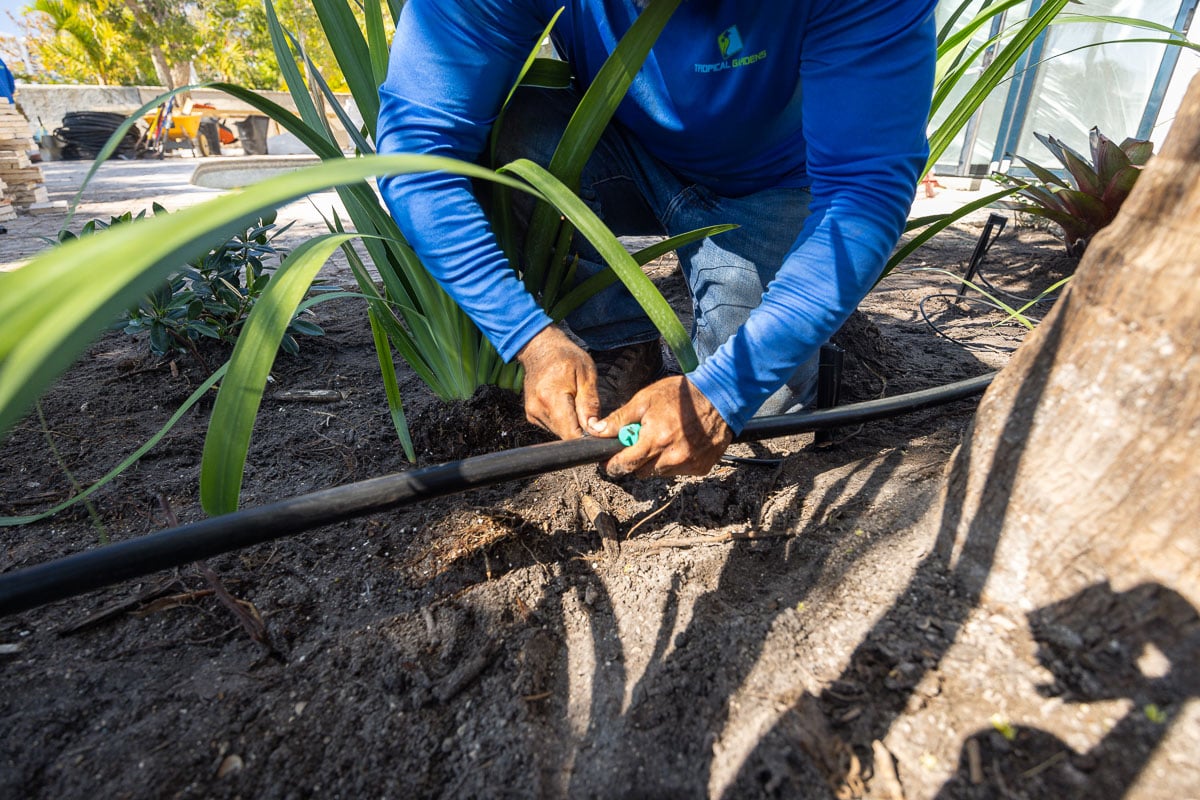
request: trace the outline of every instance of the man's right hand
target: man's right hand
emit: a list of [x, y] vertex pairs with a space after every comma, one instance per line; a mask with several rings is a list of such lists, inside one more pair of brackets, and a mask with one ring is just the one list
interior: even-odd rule
[[525, 409], [528, 420], [564, 439], [581, 438], [584, 434], [588, 421], [600, 417], [600, 405], [596, 387], [596, 369], [590, 356], [556, 327], [548, 326], [541, 331], [518, 352], [517, 358], [525, 369], [524, 390]]

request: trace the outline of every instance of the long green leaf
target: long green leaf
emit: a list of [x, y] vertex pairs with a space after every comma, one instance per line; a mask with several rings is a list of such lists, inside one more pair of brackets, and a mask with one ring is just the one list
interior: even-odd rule
[[[964, 59], [964, 55], [971, 43], [971, 39], [980, 28], [1008, 10], [1027, 1], [1025, 0], [1004, 0], [1004, 2], [988, 4], [959, 29], [939, 38], [935, 71], [935, 84], [940, 85], [952, 71], [961, 73], [964, 66], [978, 59], [1003, 36], [990, 38], [976, 48]], [[955, 18], [960, 14], [969, 3], [964, 3], [957, 11]], [[953, 25], [953, 18], [946, 24]]]
[[225, 374], [229, 366], [228, 362], [220, 367], [193, 392], [156, 433], [108, 472], [85, 490], [62, 502], [44, 511], [32, 515], [8, 517], [0, 517], [0, 527], [23, 525], [35, 522], [52, 516], [86, 499], [109, 483], [136, 462], [157, 444], [179, 421]]
[[1167, 34], [1178, 40], [1177, 44], [1194, 50], [1197, 45], [1189, 41], [1184, 33], [1169, 26], [1146, 19], [1124, 16], [1082, 14], [1071, 12], [1064, 12], [1056, 19], [1055, 24], [1083, 23], [1088, 24], [1114, 24], [1122, 27], [1146, 29]]
[[374, 307], [368, 307], [368, 315], [391, 418], [407, 459], [411, 462], [416, 462], [415, 451], [405, 416], [394, 363], [392, 360], [386, 331]]
[[178, 212], [122, 226], [48, 250], [19, 270], [0, 274], [0, 434], [9, 429], [48, 384], [64, 370], [91, 339], [136, 298], [188, 260], [206, 251], [212, 242], [226, 240], [265, 209], [274, 208], [304, 194], [337, 185], [358, 182], [369, 176], [405, 172], [446, 171], [469, 177], [500, 181], [530, 192], [526, 185], [473, 164], [434, 156], [402, 155], [341, 159], [285, 174]]
[[365, 16], [368, 48], [372, 67], [373, 83], [377, 86], [383, 83], [387, 75], [389, 58], [389, 49], [386, 30], [383, 17], [381, 0], [365, 0]]
[[[637, 18], [598, 72], [571, 118], [550, 161], [549, 171], [572, 191], [578, 191], [583, 168], [658, 37], [681, 0], [653, 0]], [[527, 267], [526, 284], [532, 293], [538, 294], [543, 290], [551, 260], [551, 247], [557, 238], [559, 217], [553, 208], [539, 203], [532, 217], [527, 235]]]
[[[164, 438], [196, 403], [211, 390], [226, 373], [229, 366], [227, 361], [204, 381], [173, 413], [164, 425], [145, 442], [85, 490], [44, 511], [30, 515], [15, 517], [0, 517], [0, 527], [24, 525], [45, 519], [83, 501], [111, 482], [140, 459]], [[301, 311], [321, 302], [352, 297], [366, 299], [356, 292], [325, 292], [300, 304]]]
[[572, 80], [572, 71], [570, 66], [567, 62], [548, 58], [536, 58], [522, 79], [522, 85], [555, 89], [565, 89], [571, 86]]
[[351, 139], [359, 153], [364, 154], [374, 153], [375, 149], [366, 139], [358, 127], [349, 116], [334, 93], [332, 89], [303, 49], [297, 46], [300, 53], [308, 69], [308, 73], [317, 85], [322, 95], [335, 113], [341, 123], [343, 128]]
[[[502, 105], [490, 132], [488, 148], [490, 166], [497, 166], [496, 148], [503, 130], [505, 117], [513, 97], [525, 81], [530, 70], [537, 61], [537, 54], [540, 48], [540, 43], [548, 37], [565, 8], [560, 8], [552, 17], [545, 27], [521, 68]], [[498, 242], [510, 263], [517, 264], [518, 244], [515, 237], [510, 194], [498, 185], [492, 185], [492, 204], [493, 212], [491, 221]]]
[[979, 108], [986, 98], [1050, 23], [1070, 0], [1049, 0], [1028, 19], [980, 76], [968, 89], [963, 97], [946, 118], [929, 137], [930, 153], [924, 172], [928, 172], [946, 150], [952, 140]]
[[[268, 30], [279, 68], [301, 118], [312, 132], [322, 132], [326, 130], [326, 122], [323, 115], [319, 113], [307, 89], [307, 85], [295, 63], [295, 59], [290, 49], [287, 35], [278, 18], [273, 0], [265, 0], [264, 6], [266, 13]], [[328, 144], [329, 140], [323, 135], [321, 138]]]
[[985, 297], [993, 304], [1008, 314], [1010, 318], [1014, 319], [1021, 325], [1029, 330], [1033, 330], [1034, 326], [1032, 322], [1019, 311], [972, 282], [945, 269], [928, 267], [917, 267], [905, 271], [920, 272], [932, 272], [942, 274], [950, 277]]
[[674, 353], [684, 372], [690, 372], [698, 366], [698, 360], [689, 337], [678, 317], [642, 270], [640, 266], [594, 212], [565, 185], [538, 164], [525, 159], [520, 159], [505, 166], [502, 170], [520, 175], [547, 198], [597, 250], [639, 303]]
[[[612, 268], [606, 268], [577, 285], [560, 300], [555, 305], [549, 314], [555, 321], [560, 321], [583, 304], [586, 300], [619, 280]], [[695, 241], [735, 229], [740, 226], [732, 224], [721, 224], [694, 230], [657, 242], [632, 254], [636, 263], [641, 266]]]
[[353, 238], [348, 234], [325, 234], [306, 241], [294, 250], [277, 270], [247, 317], [230, 360], [228, 372], [219, 390], [205, 442], [201, 467], [200, 501], [207, 514], [216, 515], [236, 510], [251, 435], [269, 373], [287, 328], [320, 269], [343, 242]]
[[321, 22], [327, 41], [366, 124], [370, 137], [374, 141], [379, 110], [378, 84], [376, 80], [369, 46], [349, 5], [343, 0], [311, 0]]
[[682, 0], [654, 0], [638, 17], [598, 72], [567, 125], [549, 165], [549, 171], [572, 190], [576, 192], [583, 168], [658, 37]]
[[927, 228], [896, 251], [887, 262], [876, 284], [883, 280], [888, 274], [917, 249], [940, 232], [968, 214], [987, 206], [1018, 191], [1018, 187], [1012, 187], [997, 192], [971, 202], [951, 213], [939, 216], [938, 220], [930, 224]]

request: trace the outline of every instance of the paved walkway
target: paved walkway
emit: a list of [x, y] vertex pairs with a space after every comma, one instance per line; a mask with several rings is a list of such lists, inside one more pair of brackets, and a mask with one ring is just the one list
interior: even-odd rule
[[[90, 219], [107, 219], [127, 212], [148, 211], [155, 202], [172, 212], [224, 195], [226, 191], [195, 186], [189, 182], [200, 159], [169, 158], [159, 161], [111, 161], [102, 165], [84, 191], [81, 202], [69, 228], [76, 232]], [[9, 233], [0, 236], [0, 271], [15, 269], [48, 245], [44, 238], [54, 238], [67, 220], [65, 213], [33, 216], [23, 214], [5, 224]], [[335, 192], [314, 193], [310, 198], [294, 202], [279, 210], [279, 224], [295, 223], [285, 237], [292, 245], [327, 230], [320, 213], [328, 216], [333, 207], [345, 218], [345, 214]], [[65, 161], [41, 164], [50, 199], [72, 203], [93, 162]], [[261, 157], [262, 164], [271, 164], [272, 156]]]

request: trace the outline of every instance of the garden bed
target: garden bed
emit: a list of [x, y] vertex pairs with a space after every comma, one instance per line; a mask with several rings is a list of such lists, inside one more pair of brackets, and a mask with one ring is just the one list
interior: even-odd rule
[[[1119, 745], [1135, 767], [1149, 760], [1156, 730], [1149, 721], [1128, 741], [1104, 743], [1120, 701], [1079, 704], [1035, 690], [1047, 677], [1027, 625], [975, 605], [936, 551], [938, 490], [944, 467], [971, 417], [972, 401], [838, 432], [828, 447], [801, 436], [735, 448], [736, 455], [783, 459], [776, 464], [721, 466], [704, 479], [609, 480], [592, 466], [450, 497], [309, 532], [0, 619], [1, 797], [697, 797], [898, 797], [889, 765], [907, 797], [1102, 796], [1082, 789], [1111, 785], [1106, 751]], [[392, 429], [363, 307], [345, 299], [317, 307], [325, 338], [302, 340], [300, 357], [280, 356], [254, 434], [242, 500], [248, 506], [409, 468]], [[30, 514], [72, 494], [71, 479], [86, 486], [152, 435], [207, 375], [195, 358], [156, 359], [139, 340], [112, 332], [95, 343], [0, 448], [0, 515]], [[949, 307], [936, 312], [944, 333], [973, 344], [968, 350], [930, 329], [916, 311], [922, 297], [957, 286], [942, 275], [909, 272], [888, 278], [867, 300], [850, 335], [846, 391], [852, 401], [938, 385], [1000, 367], [1019, 335], [978, 324], [977, 308]], [[0, 570], [9, 571], [202, 517], [197, 498], [198, 462], [212, 400], [204, 400], [140, 461], [83, 505], [25, 527], [1, 529]], [[441, 404], [406, 370], [400, 382], [421, 466], [545, 440], [511, 395], [489, 390], [462, 404]], [[1071, 269], [1053, 238], [1034, 229], [1008, 230], [983, 266], [995, 283], [1018, 294], [1037, 293]], [[909, 262], [962, 272], [980, 230], [970, 225], [938, 238]], [[665, 262], [653, 274], [675, 302], [683, 289]], [[613, 518], [616, 532], [588, 520], [597, 507]], [[321, 390], [322, 402], [287, 399], [298, 390]], [[210, 368], [224, 352], [207, 350]]]

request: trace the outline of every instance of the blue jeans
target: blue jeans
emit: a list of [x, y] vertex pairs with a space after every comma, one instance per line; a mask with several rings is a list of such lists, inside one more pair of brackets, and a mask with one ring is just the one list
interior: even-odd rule
[[[682, 272], [690, 291], [694, 317], [692, 341], [701, 362], [714, 352], [744, 324], [795, 242], [809, 214], [810, 193], [807, 189], [773, 188], [734, 198], [720, 196], [708, 188], [680, 176], [648, 154], [635, 138], [615, 122], [609, 126], [583, 171], [580, 196], [617, 236], [672, 236], [707, 226], [730, 223], [741, 227], [678, 250]], [[498, 164], [524, 157], [546, 166], [579, 98], [574, 91], [525, 88], [516, 93], [505, 116], [497, 147]], [[565, 319], [573, 332], [591, 349], [602, 350], [653, 340], [659, 335], [634, 298], [619, 282], [595, 295]], [[786, 385], [763, 404], [758, 414], [783, 413], [814, 402], [818, 361], [816, 355], [795, 372]], [[585, 239], [577, 235], [574, 243], [579, 253], [577, 280], [582, 281], [605, 268], [605, 263]], [[533, 201], [515, 200], [517, 225], [527, 225]]]

